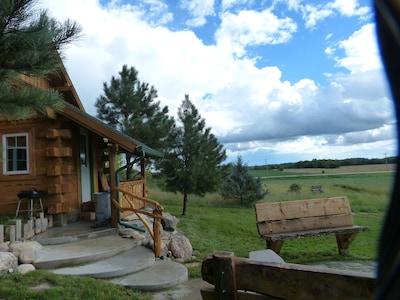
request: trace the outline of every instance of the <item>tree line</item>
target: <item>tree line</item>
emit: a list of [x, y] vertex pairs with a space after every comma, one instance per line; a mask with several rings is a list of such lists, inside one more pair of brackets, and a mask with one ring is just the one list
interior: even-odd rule
[[395, 164], [399, 161], [397, 156], [391, 156], [393, 157], [377, 158], [350, 158], [338, 160], [332, 159], [317, 159], [286, 163], [278, 164], [273, 164], [258, 166], [254, 166], [253, 169], [258, 170], [265, 170], [266, 168], [272, 170], [294, 169], [303, 168], [322, 168], [329, 169], [338, 168], [342, 166], [370, 165], [371, 164]]

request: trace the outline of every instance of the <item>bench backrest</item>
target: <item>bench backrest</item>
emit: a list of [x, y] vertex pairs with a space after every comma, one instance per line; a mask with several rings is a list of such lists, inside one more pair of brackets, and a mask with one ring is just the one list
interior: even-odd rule
[[260, 235], [265, 235], [279, 233], [284, 233], [331, 228], [346, 227], [354, 225], [350, 206], [347, 197], [332, 197], [328, 198], [305, 200], [289, 201], [285, 202], [259, 203], [255, 205], [256, 218], [258, 230]]

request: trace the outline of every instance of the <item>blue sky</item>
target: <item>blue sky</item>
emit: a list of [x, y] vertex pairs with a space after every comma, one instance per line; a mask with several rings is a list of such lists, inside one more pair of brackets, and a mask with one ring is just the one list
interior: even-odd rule
[[65, 1], [41, 0], [41, 6], [48, 9], [51, 15], [61, 20], [71, 18], [82, 25], [84, 37], [66, 50], [65, 65], [87, 112], [96, 116], [94, 104], [103, 91], [101, 86], [119, 73], [124, 63], [139, 70], [139, 79], [156, 87], [161, 105], [167, 105], [172, 116], [176, 117], [177, 110], [187, 93], [210, 128], [227, 150], [228, 161], [234, 161], [240, 155], [248, 165], [258, 165], [316, 159], [338, 159], [354, 157], [380, 157], [396, 155], [395, 115], [376, 41], [372, 1], [342, 0], [311, 1], [293, 0], [173, 0], [73, 0]]

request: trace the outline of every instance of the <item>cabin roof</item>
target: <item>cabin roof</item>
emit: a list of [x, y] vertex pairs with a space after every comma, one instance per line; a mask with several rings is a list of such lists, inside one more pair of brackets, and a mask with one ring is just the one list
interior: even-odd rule
[[159, 158], [163, 157], [162, 153], [125, 134], [120, 132], [96, 118], [86, 113], [70, 103], [65, 101], [63, 109], [59, 113], [70, 119], [93, 132], [117, 144], [128, 152], [136, 154], [140, 154], [144, 153], [146, 157]]
[[69, 76], [63, 63], [61, 63], [61, 67], [60, 71], [52, 75], [48, 78], [51, 88], [59, 92], [63, 97], [65, 101], [77, 107], [82, 111], [86, 111], [85, 110], [81, 101]]

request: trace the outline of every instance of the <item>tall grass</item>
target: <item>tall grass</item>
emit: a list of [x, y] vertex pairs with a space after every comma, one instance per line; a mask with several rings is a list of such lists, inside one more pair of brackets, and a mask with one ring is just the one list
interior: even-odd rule
[[40, 300], [51, 299], [80, 299], [95, 300], [100, 299], [143, 300], [147, 300], [151, 299], [149, 295], [131, 290], [119, 285], [116, 285], [106, 281], [91, 278], [62, 275], [58, 275], [48, 271], [38, 270], [25, 274], [12, 274], [0, 275], [0, 299], [14, 300], [27, 299], [36, 299]]
[[[271, 191], [262, 201], [286, 201], [298, 199], [307, 199], [337, 196], [347, 196], [354, 214], [354, 224], [370, 226], [371, 231], [360, 233], [350, 247], [350, 253], [347, 257], [338, 255], [336, 241], [334, 236], [328, 236], [285, 241], [280, 255], [285, 261], [295, 263], [308, 263], [335, 260], [345, 260], [372, 261], [376, 260], [380, 233], [391, 189], [394, 173], [376, 173], [372, 174], [335, 175], [327, 176], [323, 174], [314, 177], [304, 176], [298, 176], [286, 178], [276, 177], [263, 179], [263, 185]], [[195, 259], [188, 264], [190, 277], [199, 277], [201, 262], [204, 256], [216, 250], [232, 251], [238, 257], [247, 257], [250, 251], [265, 249], [265, 241], [259, 237], [256, 225], [254, 208], [241, 207], [236, 203], [224, 201], [217, 193], [207, 194], [204, 198], [189, 195], [187, 215], [181, 217], [183, 196], [179, 194], [167, 193], [162, 191], [154, 185], [149, 188], [149, 197], [158, 201], [163, 205], [166, 211], [180, 218], [178, 228], [183, 231], [199, 254]], [[294, 183], [301, 185], [300, 193], [289, 193], [289, 186]], [[312, 185], [321, 185], [325, 193], [312, 193], [310, 189]]]

